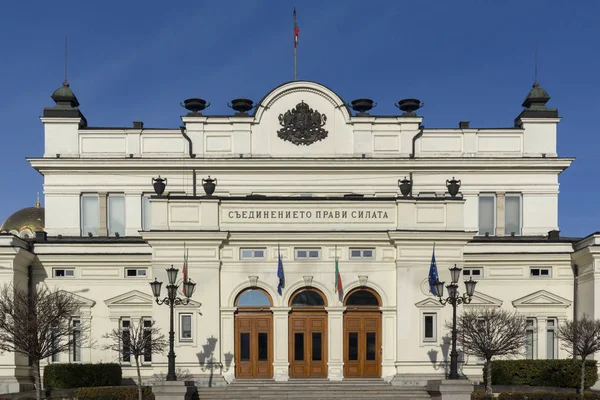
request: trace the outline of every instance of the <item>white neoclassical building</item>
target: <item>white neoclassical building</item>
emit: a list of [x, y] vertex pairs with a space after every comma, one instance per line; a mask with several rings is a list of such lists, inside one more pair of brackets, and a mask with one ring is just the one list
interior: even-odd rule
[[[153, 129], [137, 121], [128, 127], [102, 127], [101, 121], [88, 124], [71, 89], [66, 83], [51, 96], [57, 105], [43, 109], [45, 153], [28, 161], [44, 178], [45, 210], [38, 206], [18, 211], [4, 223], [0, 237], [0, 281], [20, 285], [35, 284], [61, 288], [74, 294], [83, 304], [80, 315], [73, 316], [73, 323], [89, 323], [96, 344], [106, 332], [142, 318], [155, 321], [167, 333], [169, 308], [155, 304], [149, 283], [155, 279], [167, 282], [165, 269], [173, 264], [181, 270], [187, 251], [189, 278], [198, 284], [190, 305], [176, 307], [175, 330], [177, 366], [202, 379], [211, 375], [213, 385], [236, 379], [380, 378], [400, 384], [417, 384], [446, 373], [449, 356], [448, 332], [444, 326], [452, 312], [431, 295], [427, 281], [434, 244], [440, 280], [450, 281], [448, 267], [462, 266], [464, 278], [478, 281], [472, 303], [463, 307], [500, 307], [527, 315], [529, 343], [522, 356], [538, 359], [567, 357], [554, 334], [557, 326], [579, 314], [600, 318], [600, 233], [577, 239], [560, 237], [558, 222], [558, 176], [573, 160], [557, 156], [558, 110], [545, 107], [549, 96], [536, 82], [511, 128], [477, 128], [464, 121], [452, 121], [453, 128], [425, 129], [418, 99], [401, 100], [396, 115], [370, 115], [371, 99], [358, 99], [348, 106], [334, 91], [316, 82], [292, 81], [271, 90], [255, 105], [245, 98], [232, 101], [232, 115], [207, 115], [203, 99], [188, 99], [180, 129]], [[28, 360], [10, 353], [0, 355], [1, 391], [13, 390], [29, 380]], [[120, 360], [117, 354], [84, 344], [47, 362], [106, 362]], [[153, 355], [144, 358], [144, 377], [166, 371], [167, 356]], [[460, 372], [475, 380], [481, 376], [481, 360], [463, 357]], [[152, 185], [164, 177], [166, 190], [158, 196]], [[125, 375], [134, 376], [133, 367], [121, 356]], [[278, 271], [280, 257], [285, 282], [280, 293]], [[343, 288], [336, 291], [336, 260]]]

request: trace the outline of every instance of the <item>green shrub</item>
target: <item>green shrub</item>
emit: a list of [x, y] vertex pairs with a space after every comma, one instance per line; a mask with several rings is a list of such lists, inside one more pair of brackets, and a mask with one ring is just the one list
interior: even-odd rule
[[[500, 393], [496, 400], [580, 400], [579, 395], [573, 392], [568, 393], [560, 392], [536, 391], [532, 392], [524, 392]], [[600, 399], [600, 395], [592, 393], [585, 393], [584, 400], [596, 400]]]
[[496, 398], [492, 395], [486, 395], [485, 390], [475, 390], [473, 393], [472, 391], [471, 400], [493, 400]]
[[[85, 388], [78, 388], [75, 393], [78, 400], [138, 400], [138, 390], [137, 386], [121, 386], [119, 387], [107, 387]], [[154, 400], [155, 398], [150, 387], [143, 387], [143, 400]]]
[[[580, 382], [581, 360], [564, 359], [560, 360], [504, 360], [492, 361], [492, 385], [515, 385], [561, 387], [562, 388], [579, 388]], [[595, 360], [586, 360], [585, 388], [588, 388], [594, 385], [598, 379], [597, 365]], [[486, 379], [486, 368], [483, 367], [484, 383]]]
[[44, 371], [43, 383], [45, 388], [58, 389], [63, 389], [87, 387], [110, 386], [120, 386], [122, 378], [121, 366], [115, 363], [97, 364], [79, 364], [69, 363], [67, 364], [52, 364], [45, 366]]

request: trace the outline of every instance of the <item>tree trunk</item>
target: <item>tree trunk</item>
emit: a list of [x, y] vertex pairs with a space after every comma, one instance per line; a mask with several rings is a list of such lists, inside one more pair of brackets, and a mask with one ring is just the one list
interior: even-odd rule
[[487, 372], [485, 388], [486, 394], [491, 395], [493, 394], [492, 387], [492, 376], [491, 359], [486, 359], [486, 370]]
[[579, 394], [582, 399], [584, 397], [585, 381], [585, 358], [582, 357], [581, 375], [580, 392]]
[[40, 365], [38, 360], [34, 361], [32, 366], [34, 375], [34, 382], [36, 390], [36, 398], [37, 400], [41, 400], [42, 398], [42, 391], [40, 379]]
[[138, 380], [138, 400], [143, 400], [143, 391], [141, 375], [140, 369], [139, 356], [135, 356], [136, 367]]

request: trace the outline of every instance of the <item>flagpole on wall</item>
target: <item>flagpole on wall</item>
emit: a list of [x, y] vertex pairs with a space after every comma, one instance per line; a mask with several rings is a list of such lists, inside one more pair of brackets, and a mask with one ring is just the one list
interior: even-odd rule
[[293, 12], [294, 40], [294, 81], [297, 80], [297, 40], [298, 32], [296, 20], [296, 10], [295, 7]]

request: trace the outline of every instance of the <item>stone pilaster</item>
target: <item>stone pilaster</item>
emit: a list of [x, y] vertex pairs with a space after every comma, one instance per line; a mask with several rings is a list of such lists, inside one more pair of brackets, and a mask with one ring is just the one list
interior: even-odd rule
[[497, 192], [496, 195], [496, 236], [505, 236], [505, 192]]
[[343, 378], [343, 340], [339, 339], [344, 337], [343, 332], [343, 314], [346, 308], [344, 307], [325, 307], [328, 314], [328, 363], [328, 376], [331, 381], [341, 381]]
[[289, 377], [288, 342], [288, 318], [291, 307], [285, 307], [283, 308], [271, 308], [273, 315], [274, 357], [273, 361], [274, 377], [275, 381], [287, 381]]

